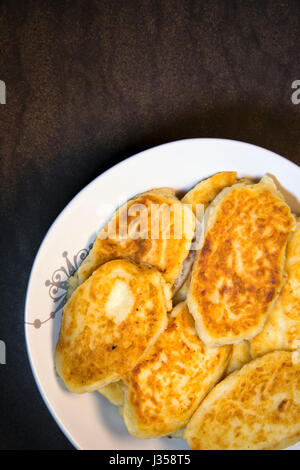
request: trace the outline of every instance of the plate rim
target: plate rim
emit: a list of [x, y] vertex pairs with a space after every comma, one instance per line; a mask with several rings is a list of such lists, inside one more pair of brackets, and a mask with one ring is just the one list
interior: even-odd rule
[[51, 232], [59, 221], [74, 202], [78, 198], [101, 178], [118, 168], [128, 164], [128, 162], [141, 157], [159, 148], [169, 147], [190, 142], [195, 142], [213, 141], [220, 144], [224, 142], [236, 145], [241, 145], [245, 147], [251, 147], [260, 151], [264, 151], [277, 160], [285, 162], [299, 171], [299, 166], [294, 162], [283, 156], [263, 147], [248, 142], [232, 139], [206, 137], [200, 138], [188, 138], [180, 139], [164, 143], [148, 148], [130, 156], [111, 166], [97, 176], [86, 185], [78, 191], [75, 195], [64, 207], [50, 225], [42, 239], [31, 266], [26, 289], [24, 305], [24, 331], [26, 351], [32, 374], [34, 378], [35, 384], [47, 408], [55, 423], [59, 428], [63, 434], [70, 442], [77, 451], [83, 449], [72, 435], [72, 433], [57, 415], [55, 408], [51, 405], [49, 400], [38, 379], [31, 353], [30, 346], [30, 341], [27, 326], [27, 316], [29, 297], [33, 274], [36, 265], [43, 246], [46, 242]]

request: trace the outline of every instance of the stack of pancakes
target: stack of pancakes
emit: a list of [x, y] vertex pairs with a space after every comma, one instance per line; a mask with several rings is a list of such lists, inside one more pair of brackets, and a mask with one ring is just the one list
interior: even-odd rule
[[286, 447], [300, 439], [300, 317], [300, 225], [270, 177], [265, 176], [257, 183], [247, 179], [237, 180], [236, 172], [224, 172], [215, 175], [199, 183], [180, 200], [170, 188], [155, 189], [139, 195], [122, 206], [98, 235], [92, 249], [77, 271], [69, 280], [69, 299], [65, 307], [55, 356], [56, 370], [70, 391], [78, 393], [98, 391], [117, 407], [130, 433], [137, 438], [150, 438], [169, 435], [185, 438], [192, 449], [272, 449]]

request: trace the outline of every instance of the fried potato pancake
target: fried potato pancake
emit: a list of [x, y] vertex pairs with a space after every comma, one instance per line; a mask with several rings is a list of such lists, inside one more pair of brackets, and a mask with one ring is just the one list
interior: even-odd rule
[[77, 393], [90, 392], [98, 389], [108, 384], [118, 381], [131, 371], [141, 357], [154, 342], [167, 325], [167, 311], [171, 309], [171, 295], [170, 288], [160, 273], [155, 269], [145, 265], [140, 265], [124, 260], [114, 260], [100, 266], [74, 293], [65, 306], [62, 321], [61, 329], [55, 355], [56, 370], [69, 390]]
[[201, 248], [193, 267], [192, 276], [187, 298], [189, 309], [194, 317], [197, 331], [201, 339], [210, 347], [237, 343], [245, 339], [250, 339], [261, 331], [282, 285], [285, 251], [288, 236], [296, 223], [288, 206], [269, 177], [264, 177], [258, 184], [239, 183], [223, 190], [210, 205], [205, 215], [205, 229]]
[[161, 436], [172, 433], [186, 424], [197, 407], [209, 390], [222, 376], [226, 368], [231, 351], [231, 347], [224, 347], [207, 349], [196, 333], [193, 318], [189, 312], [186, 303], [182, 302], [175, 307], [170, 316], [168, 326], [145, 356], [136, 366], [125, 380], [124, 421], [131, 435], [140, 438], [148, 438]]
[[90, 252], [73, 276], [69, 278], [69, 295], [99, 266], [110, 260], [118, 258], [126, 258], [135, 262], [148, 264], [158, 269], [163, 275], [166, 281], [172, 285], [181, 273], [182, 266], [189, 252], [195, 229], [195, 218], [190, 208], [182, 204], [177, 198], [173, 189], [167, 188], [159, 188], [142, 194], [134, 198], [118, 209], [110, 221], [99, 233]]
[[252, 361], [244, 366], [238, 371], [234, 372], [213, 388], [202, 402], [185, 429], [184, 436], [191, 448], [195, 450], [209, 450], [280, 449], [293, 444], [300, 439], [300, 360], [294, 360], [295, 352], [276, 351]]
[[295, 350], [300, 349], [300, 219], [298, 219], [297, 225], [288, 242], [286, 255], [285, 268], [287, 276], [282, 289], [263, 329], [258, 335], [251, 339], [251, 350], [254, 357], [260, 356], [268, 352], [281, 349], [286, 350]]

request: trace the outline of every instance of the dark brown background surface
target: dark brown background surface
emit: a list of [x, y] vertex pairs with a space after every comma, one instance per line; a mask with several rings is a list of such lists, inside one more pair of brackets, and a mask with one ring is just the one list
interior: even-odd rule
[[23, 311], [26, 285], [36, 251], [52, 221], [75, 194], [102, 171], [128, 156], [146, 148], [176, 139], [194, 137], [220, 137], [242, 140], [268, 148], [300, 164], [300, 107], [291, 103], [292, 82], [300, 77], [300, 4], [299, 0], [265, 1], [129, 1], [70, 1], [0, 2], [0, 79], [7, 83], [7, 105], [0, 105], [1, 203], [1, 293], [0, 338], [7, 343], [7, 365], [0, 365], [0, 449], [22, 448], [67, 449], [71, 447], [50, 416], [37, 390], [28, 364], [23, 331]]

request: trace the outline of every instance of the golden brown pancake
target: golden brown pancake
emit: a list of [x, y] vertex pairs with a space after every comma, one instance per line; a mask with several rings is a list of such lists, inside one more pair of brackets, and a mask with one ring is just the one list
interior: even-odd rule
[[160, 336], [156, 342], [125, 380], [127, 387], [125, 392], [124, 413], [125, 423], [130, 433], [139, 438], [150, 438], [169, 434], [184, 426], [208, 391], [220, 378], [224, 372], [231, 352], [231, 347], [207, 349], [196, 333], [193, 320], [185, 303], [181, 303], [175, 307], [169, 319], [168, 327]]
[[74, 293], [65, 306], [59, 339], [57, 345], [55, 358], [57, 371], [69, 390], [78, 393], [94, 391], [108, 384], [118, 381], [132, 370], [138, 361], [166, 327], [167, 321], [167, 312], [171, 307], [171, 293], [168, 285], [160, 273], [155, 269], [144, 265], [140, 265], [124, 260], [113, 260], [99, 267]]
[[[184, 260], [188, 256], [195, 229], [195, 218], [190, 208], [182, 204], [175, 195], [174, 189], [166, 188], [160, 188], [144, 193], [129, 201], [116, 212], [110, 221], [98, 235], [90, 252], [76, 272], [69, 280], [69, 295], [86, 279], [90, 276], [93, 271], [102, 264], [110, 260], [118, 258], [126, 258], [135, 262], [148, 264], [158, 269], [163, 275], [166, 281], [172, 285], [180, 274]], [[181, 286], [177, 284], [177, 289]]]
[[186, 204], [191, 204], [193, 212], [196, 216], [196, 208], [198, 204], [203, 204], [205, 209], [213, 200], [224, 188], [228, 186], [232, 186], [236, 182], [237, 172], [220, 172], [204, 180], [199, 183], [194, 187], [183, 197], [181, 201]]
[[254, 357], [260, 356], [268, 352], [281, 349], [286, 350], [295, 350], [300, 349], [300, 219], [298, 219], [296, 229], [292, 234], [287, 246], [285, 269], [287, 276], [283, 287], [263, 329], [260, 333], [251, 340], [251, 350]]
[[248, 363], [238, 371], [234, 372], [216, 386], [212, 390], [202, 402], [186, 428], [184, 436], [191, 448], [195, 450], [207, 450], [280, 449], [296, 443], [300, 438], [300, 360], [295, 361], [293, 356], [297, 353], [281, 351], [276, 351]]
[[194, 264], [187, 300], [190, 311], [194, 317], [197, 331], [201, 339], [210, 347], [236, 343], [253, 337], [261, 331], [282, 285], [285, 250], [288, 237], [294, 226], [294, 219], [288, 206], [270, 178], [264, 177], [260, 183], [251, 185], [242, 183], [224, 189], [211, 204], [205, 215], [205, 230], [201, 249]]
[[226, 371], [225, 375], [229, 375], [232, 372], [239, 369], [245, 364], [251, 361], [252, 359], [249, 341], [245, 340], [241, 342], [233, 345], [231, 358], [227, 368]]
[[[237, 173], [235, 172], [222, 172], [216, 174], [209, 178], [202, 181], [188, 192], [181, 201], [187, 204], [192, 204], [194, 214], [196, 214], [196, 205], [203, 204], [205, 209], [206, 209], [216, 196], [226, 187], [231, 186], [236, 183]], [[233, 346], [232, 355], [225, 374], [229, 374], [251, 360], [250, 348], [248, 341], [242, 341], [242, 342]], [[173, 304], [186, 299], [190, 278], [188, 278], [176, 294], [173, 300]]]

